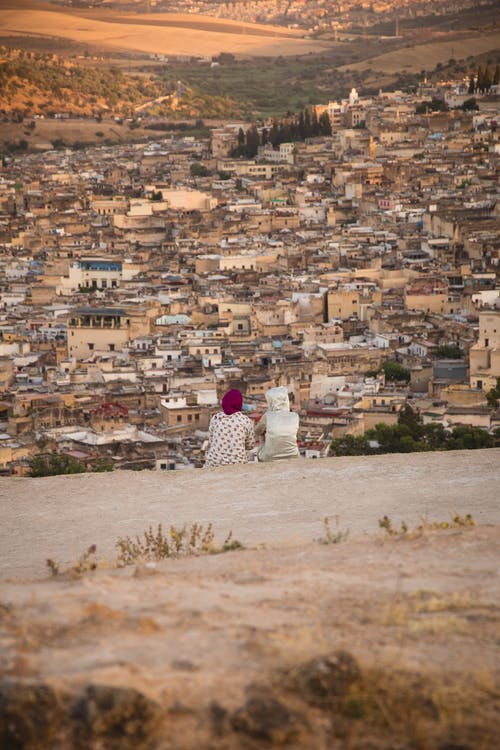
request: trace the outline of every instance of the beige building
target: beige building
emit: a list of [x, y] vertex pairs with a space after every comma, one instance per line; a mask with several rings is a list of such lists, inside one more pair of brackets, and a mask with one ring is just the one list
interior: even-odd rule
[[208, 405], [197, 403], [196, 395], [188, 396], [171, 397], [160, 402], [160, 410], [164, 421], [165, 421], [170, 432], [178, 433], [182, 434], [199, 429], [207, 431], [212, 411]]
[[328, 375], [342, 375], [363, 374], [370, 370], [379, 370], [383, 360], [383, 354], [381, 349], [364, 346], [352, 346], [343, 342], [342, 344], [321, 344], [317, 345], [316, 350], [317, 354], [324, 358], [328, 364]]
[[448, 286], [446, 280], [435, 278], [424, 278], [418, 279], [408, 285], [405, 291], [404, 298], [405, 306], [407, 310], [418, 310], [429, 313], [447, 314], [449, 312], [448, 297]]
[[98, 353], [107, 353], [120, 350], [126, 346], [130, 339], [130, 319], [125, 310], [118, 308], [99, 308], [83, 307], [76, 310], [68, 322], [67, 339], [68, 356], [78, 359], [87, 359]]
[[70, 266], [69, 271], [69, 285], [68, 294], [82, 288], [101, 289], [112, 289], [119, 286], [122, 278], [122, 263], [120, 260], [97, 256], [95, 257], [82, 257]]
[[354, 315], [363, 320], [367, 320], [367, 310], [368, 306], [373, 304], [380, 305], [382, 300], [382, 292], [370, 283], [356, 283], [347, 285], [329, 289], [327, 296], [328, 319], [330, 320], [338, 318], [344, 320]]
[[488, 391], [496, 385], [496, 381], [500, 376], [500, 309], [480, 312], [479, 317], [479, 341], [470, 348], [470, 383], [471, 387], [479, 390]]

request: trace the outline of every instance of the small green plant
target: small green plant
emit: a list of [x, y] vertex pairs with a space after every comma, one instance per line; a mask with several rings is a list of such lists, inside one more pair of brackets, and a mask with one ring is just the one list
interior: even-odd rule
[[52, 576], [56, 577], [60, 575], [65, 575], [71, 577], [79, 577], [88, 572], [96, 570], [99, 565], [95, 556], [96, 552], [96, 546], [94, 543], [83, 553], [75, 564], [65, 570], [61, 570], [59, 563], [50, 558], [46, 560], [46, 564]]
[[420, 525], [417, 527], [417, 531], [434, 530], [473, 526], [477, 525], [471, 514], [467, 514], [464, 516], [457, 515], [453, 516], [452, 521], [442, 521], [440, 522], [436, 521], [430, 522], [426, 520]]
[[232, 532], [231, 530], [222, 545], [221, 550], [215, 550], [215, 552], [221, 551], [224, 552], [237, 550], [244, 549], [244, 545], [237, 540], [232, 538]]
[[402, 521], [400, 530], [398, 530], [393, 526], [393, 522], [389, 517], [385, 515], [384, 517], [378, 520], [379, 527], [385, 530], [388, 535], [406, 534], [408, 531], [408, 526], [405, 521]]
[[136, 535], [134, 539], [128, 536], [119, 538], [115, 545], [119, 552], [116, 564], [121, 567], [141, 561], [157, 561], [172, 557], [176, 557], [197, 554], [214, 554], [244, 548], [238, 540], [233, 540], [231, 531], [220, 546], [215, 545], [215, 536], [211, 522], [204, 528], [202, 524], [194, 523], [189, 528], [185, 525], [179, 529], [172, 525], [165, 532], [161, 522], [155, 531], [151, 525], [141, 535]]
[[327, 545], [332, 544], [338, 544], [343, 541], [346, 540], [349, 534], [349, 530], [343, 531], [339, 529], [339, 516], [335, 515], [336, 532], [331, 530], [329, 517], [324, 517], [323, 522], [324, 536], [319, 538], [317, 541], [321, 544]]
[[476, 522], [470, 513], [463, 516], [455, 514], [450, 521], [433, 521], [423, 520], [414, 530], [410, 531], [407, 523], [403, 520], [399, 530], [395, 527], [391, 518], [386, 515], [378, 520], [379, 527], [385, 530], [386, 534], [390, 536], [399, 536], [408, 534], [412, 536], [423, 533], [427, 531], [443, 530], [455, 528], [476, 526]]

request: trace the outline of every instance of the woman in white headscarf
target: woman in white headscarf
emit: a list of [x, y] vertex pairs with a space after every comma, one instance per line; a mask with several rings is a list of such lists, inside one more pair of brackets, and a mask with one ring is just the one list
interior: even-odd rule
[[268, 405], [268, 410], [263, 416], [255, 428], [255, 436], [265, 435], [265, 440], [259, 449], [258, 454], [259, 461], [270, 461], [287, 458], [297, 457], [299, 453], [297, 443], [297, 435], [299, 424], [299, 417], [297, 413], [290, 411], [288, 392], [286, 387], [275, 387], [267, 391], [266, 398]]

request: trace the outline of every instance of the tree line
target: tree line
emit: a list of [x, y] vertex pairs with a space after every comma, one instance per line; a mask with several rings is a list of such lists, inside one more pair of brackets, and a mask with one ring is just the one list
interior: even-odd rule
[[488, 66], [483, 67], [479, 65], [476, 74], [471, 74], [469, 80], [468, 94], [482, 93], [483, 94], [489, 92], [492, 86], [500, 84], [500, 68], [498, 62], [492, 75]]
[[284, 118], [274, 118], [271, 127], [264, 127], [259, 130], [256, 124], [252, 124], [245, 132], [241, 127], [238, 133], [238, 145], [230, 154], [234, 157], [241, 157], [252, 158], [256, 156], [259, 147], [269, 144], [274, 148], [283, 143], [296, 142], [302, 142], [308, 138], [322, 136], [332, 136], [332, 128], [328, 112], [324, 111], [318, 118], [315, 108], [306, 108], [297, 115], [289, 114]]
[[500, 432], [498, 428], [491, 434], [478, 427], [463, 425], [457, 426], [447, 431], [442, 424], [437, 423], [423, 424], [420, 418], [408, 404], [399, 414], [397, 424], [389, 425], [383, 423], [377, 424], [374, 428], [359, 436], [348, 435], [332, 440], [330, 447], [330, 456], [374, 455], [388, 453], [403, 453], [500, 447]]

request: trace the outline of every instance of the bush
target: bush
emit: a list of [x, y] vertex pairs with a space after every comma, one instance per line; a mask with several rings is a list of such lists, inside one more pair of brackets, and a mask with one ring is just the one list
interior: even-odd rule
[[330, 445], [330, 454], [336, 456], [363, 455], [391, 453], [401, 453], [422, 452], [440, 450], [451, 450], [476, 449], [498, 447], [500, 443], [500, 430], [496, 430], [492, 435], [480, 428], [466, 425], [456, 427], [450, 432], [445, 430], [442, 424], [433, 424], [423, 425], [417, 414], [407, 406], [400, 412], [397, 424], [389, 425], [382, 423], [378, 424], [362, 436], [346, 435], [339, 439], [333, 440]]
[[457, 346], [449, 345], [442, 345], [437, 347], [435, 351], [436, 357], [440, 358], [449, 359], [460, 359], [463, 357], [463, 353], [461, 349]]
[[392, 381], [404, 381], [409, 382], [411, 375], [409, 370], [397, 362], [391, 360], [383, 363], [382, 369], [385, 374], [387, 380]]
[[55, 453], [47, 455], [38, 455], [30, 459], [30, 469], [29, 476], [36, 477], [52, 476], [56, 475], [84, 473], [86, 469], [82, 463], [72, 457], [65, 454], [60, 454]]
[[134, 540], [129, 536], [117, 539], [116, 546], [119, 551], [117, 562], [118, 566], [121, 567], [139, 562], [158, 561], [169, 558], [195, 554], [212, 554], [240, 549], [244, 546], [239, 541], [232, 538], [231, 531], [221, 545], [215, 545], [213, 526], [210, 522], [205, 529], [201, 524], [193, 523], [189, 528], [185, 525], [179, 529], [171, 525], [166, 532], [160, 523], [155, 531], [151, 525], [142, 535], [136, 535]]

